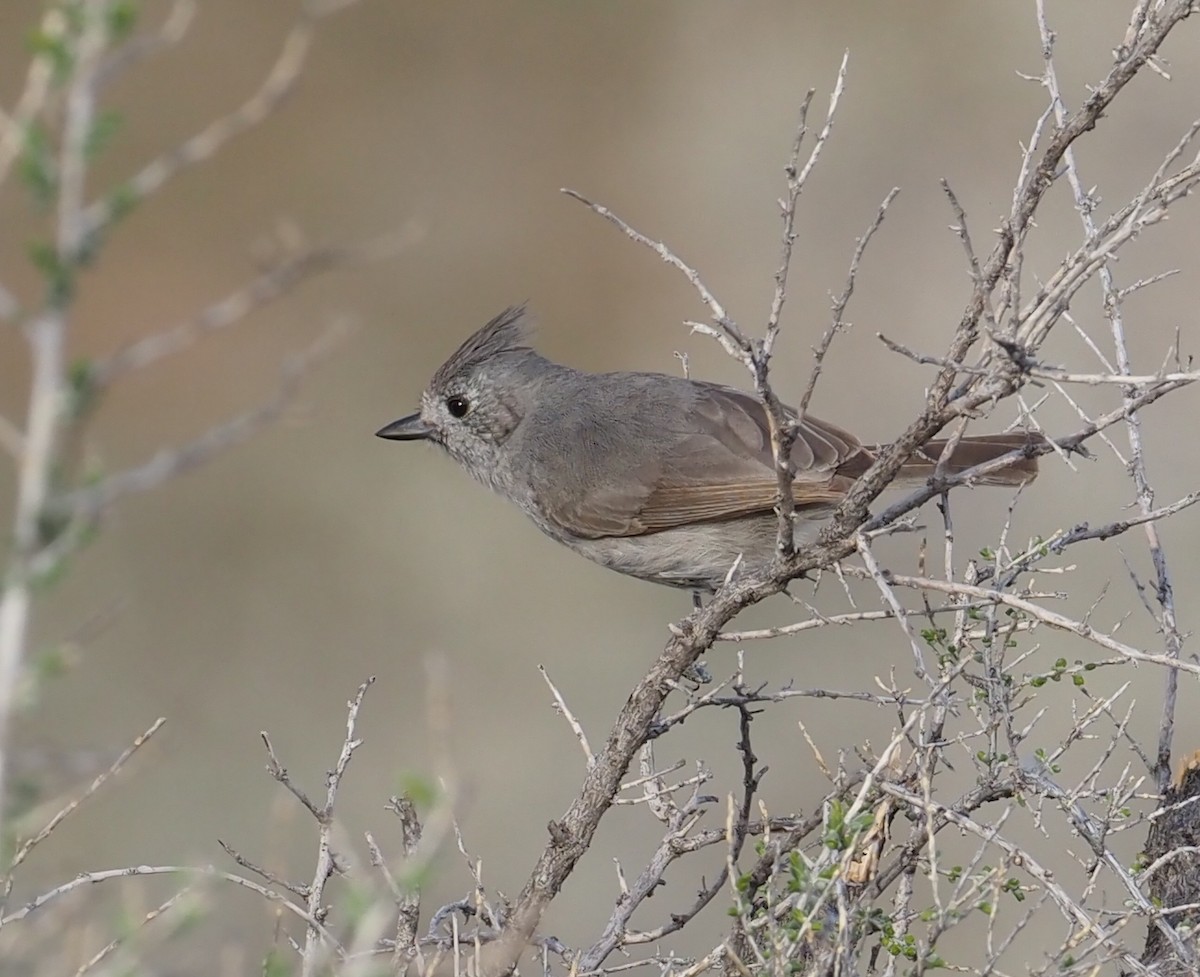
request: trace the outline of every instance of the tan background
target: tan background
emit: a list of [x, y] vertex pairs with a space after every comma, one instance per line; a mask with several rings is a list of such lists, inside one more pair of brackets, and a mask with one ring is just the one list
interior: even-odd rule
[[[430, 772], [424, 661], [444, 655], [452, 693], [452, 758], [464, 831], [489, 884], [514, 894], [582, 774], [579, 751], [535, 669], [545, 663], [595, 741], [688, 602], [686, 595], [610, 575], [556, 547], [431, 449], [377, 442], [371, 432], [415, 405], [425, 379], [465, 334], [509, 303], [531, 299], [544, 351], [580, 367], [678, 370], [672, 351], [687, 350], [696, 375], [743, 383], [739, 369], [679, 322], [705, 313], [684, 281], [557, 190], [569, 185], [608, 205], [691, 260], [746, 329], [761, 330], [776, 262], [781, 175], [803, 91], [815, 86], [814, 115], [823, 113], [842, 50], [851, 49], [849, 84], [831, 144], [802, 202], [791, 300], [774, 376], [781, 393], [797, 397], [852, 249], [889, 187], [903, 190], [866, 260], [849, 316], [855, 328], [835, 346], [813, 408], [873, 439], [888, 440], [910, 418], [929, 374], [883, 350], [875, 332], [933, 352], [950, 333], [968, 289], [964, 262], [937, 179], [948, 177], [966, 207], [979, 250], [1009, 202], [1021, 147], [1045, 101], [1039, 87], [1016, 76], [1041, 70], [1032, 4], [1005, 3], [366, 2], [325, 24], [302, 86], [278, 115], [136, 211], [84, 279], [71, 342], [79, 354], [98, 353], [179, 319], [253, 273], [253, 244], [285, 217], [315, 240], [352, 241], [416, 218], [427, 230], [421, 242], [388, 264], [315, 281], [235, 330], [124, 383], [105, 400], [89, 429], [89, 449], [112, 471], [260, 401], [276, 384], [278, 362], [342, 312], [360, 324], [345, 350], [310, 377], [288, 419], [201, 471], [120, 505], [64, 584], [38, 604], [37, 643], [49, 648], [115, 606], [120, 612], [65, 676], [43, 684], [17, 732], [26, 762], [43, 761], [50, 789], [70, 787], [64, 759], [112, 754], [159, 714], [170, 723], [130, 776], [78, 814], [31, 863], [25, 891], [88, 868], [171, 861], [226, 862], [215, 838], [308, 876], [311, 825], [279, 816], [257, 737], [266, 728], [295, 776], [316, 791], [342, 737], [345, 699], [366, 675], [377, 675], [341, 811], [355, 838], [371, 827], [396, 851], [396, 833], [380, 806], [405, 772]], [[98, 170], [96, 188], [112, 184], [255, 88], [294, 15], [294, 4], [208, 0], [182, 46], [125, 78], [110, 94], [125, 123]], [[1137, 191], [1197, 111], [1200, 67], [1194, 28], [1185, 27], [1169, 47], [1175, 81], [1142, 77], [1080, 150], [1085, 180], [1100, 185], [1103, 212]], [[1192, 204], [1133, 248], [1117, 270], [1121, 283], [1175, 266], [1185, 273], [1128, 304], [1137, 365], [1156, 370], [1176, 328], [1193, 348], [1200, 221]], [[821, 783], [794, 723], [801, 716], [828, 757], [865, 739], [883, 743], [895, 716], [869, 707], [806, 700], [781, 707], [755, 727], [772, 810], [811, 800]], [[912, 682], [909, 650], [895, 629], [877, 626], [748, 648], [752, 680], [865, 689], [894, 666], [899, 683]], [[633, 869], [654, 839], [644, 811], [615, 812], [545, 927], [573, 945], [593, 937], [615, 891], [610, 857]], [[1111, 456], [1071, 473], [1052, 461], [1016, 519], [1017, 537], [1118, 517], [1131, 494]], [[1054, 7], [1063, 91], [1077, 105], [1123, 32], [1129, 2], [1098, 0]], [[1150, 413], [1150, 470], [1164, 502], [1197, 486], [1193, 394], [1186, 391]], [[1112, 581], [1095, 623], [1108, 628], [1131, 610], [1123, 639], [1155, 646], [1115, 547], [1076, 550], [1076, 614]], [[734, 715], [699, 716], [659, 752], [715, 765], [714, 794], [736, 788]], [[248, 896], [225, 894], [227, 909], [202, 931], [210, 946], [243, 945], [222, 960], [251, 970], [271, 935], [270, 913]], [[30, 299], [36, 286], [22, 255], [36, 223], [22, 189], [0, 192], [0, 275]], [[0, 97], [12, 104], [39, 3], [7, 0], [0, 7]], [[1078, 222], [1061, 190], [1047, 206], [1027, 264], [1032, 281], [1079, 241]], [[1198, 521], [1188, 513], [1166, 528], [1185, 630], [1194, 627]], [[1005, 493], [979, 493], [958, 503], [963, 554], [989, 541], [1005, 510]], [[28, 375], [24, 346], [12, 329], [0, 331], [0, 410], [19, 419]], [[1153, 732], [1161, 675], [1147, 669], [1094, 676], [1096, 690], [1136, 682], [1138, 736]], [[689, 903], [696, 879], [684, 871], [650, 905], [647, 923]], [[1056, 686], [1037, 745], [1052, 746], [1078, 694]], [[1047, 359], [1093, 370], [1084, 346], [1065, 330], [1047, 346]], [[449, 899], [467, 888], [457, 857], [444, 858], [429, 899]], [[1200, 740], [1195, 683], [1183, 682], [1180, 747]], [[1034, 668], [1095, 651], [1045, 635]], [[1104, 329], [1094, 289], [1073, 310], [1098, 336]], [[790, 619], [779, 599], [744, 616], [747, 623]], [[1043, 413], [1051, 432], [1071, 430], [1070, 411], [1054, 402]], [[914, 567], [911, 537], [885, 550], [893, 567]], [[212, 957], [176, 958], [176, 973], [211, 973]], [[1140, 574], [1149, 568], [1140, 535], [1123, 544]], [[824, 611], [842, 610], [844, 598], [826, 582], [817, 598]], [[724, 675], [734, 650], [722, 645], [710, 664]], [[1083, 393], [1087, 405], [1115, 404], [1114, 392]], [[1, 468], [0, 503], [11, 499], [12, 470]], [[1043, 850], [1073, 845], [1057, 826]], [[719, 910], [694, 945], [715, 941]]]

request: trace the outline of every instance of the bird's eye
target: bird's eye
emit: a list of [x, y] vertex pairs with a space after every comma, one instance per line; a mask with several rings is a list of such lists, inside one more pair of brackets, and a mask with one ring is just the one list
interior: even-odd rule
[[447, 398], [446, 403], [447, 409], [452, 416], [456, 418], [462, 418], [468, 413], [470, 406], [468, 401], [464, 396], [458, 395], [454, 395]]

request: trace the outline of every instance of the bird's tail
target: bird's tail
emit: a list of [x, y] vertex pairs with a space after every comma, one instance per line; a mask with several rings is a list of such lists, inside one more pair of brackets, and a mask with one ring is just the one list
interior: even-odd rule
[[[1041, 435], [1032, 433], [1015, 433], [965, 437], [959, 441], [944, 470], [950, 474], [958, 473], [1029, 446], [1042, 444], [1046, 441]], [[948, 440], [930, 440], [901, 467], [899, 478], [908, 481], [921, 481], [933, 475], [948, 444]], [[999, 486], [1017, 486], [1033, 480], [1038, 474], [1038, 458], [1019, 456], [1005, 468], [979, 476], [977, 484]], [[873, 452], [879, 449], [869, 448]]]

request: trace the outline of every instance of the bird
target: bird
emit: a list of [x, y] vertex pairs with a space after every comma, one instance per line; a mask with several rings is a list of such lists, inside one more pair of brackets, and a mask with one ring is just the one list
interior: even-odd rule
[[[397, 441], [427, 441], [439, 446], [475, 478], [516, 505], [547, 535], [592, 561], [635, 578], [702, 593], [712, 593], [734, 575], [766, 568], [777, 555], [779, 487], [768, 414], [758, 396], [736, 388], [682, 376], [648, 372], [589, 373], [549, 361], [531, 346], [525, 306], [509, 307], [472, 335], [437, 369], [420, 399], [420, 409], [377, 430], [377, 437]], [[814, 542], [834, 509], [882, 450], [834, 424], [784, 407], [796, 433], [790, 456], [793, 467], [794, 537], [797, 546]], [[977, 485], [1018, 486], [1037, 477], [1037, 456], [1018, 452], [1042, 440], [1040, 435], [1019, 432], [960, 438], [943, 470], [954, 474], [1011, 453], [1012, 463], [978, 477]], [[948, 441], [928, 441], [898, 472], [897, 483], [921, 483], [934, 474]]]

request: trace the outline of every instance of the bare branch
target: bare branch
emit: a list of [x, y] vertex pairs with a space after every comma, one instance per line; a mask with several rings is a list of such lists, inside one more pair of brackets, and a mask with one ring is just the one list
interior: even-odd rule
[[857, 241], [848, 271], [844, 289], [834, 302], [832, 309], [832, 322], [814, 349], [814, 364], [808, 381], [797, 407], [800, 417], [806, 412], [823, 367], [823, 361], [835, 337], [847, 324], [843, 319], [843, 315], [853, 293], [859, 267], [867, 246], [884, 221], [888, 209], [900, 191], [897, 186], [888, 192], [867, 230]]
[[[140, 921], [134, 933], [138, 933], [155, 920], [170, 913], [179, 906], [184, 905], [184, 900], [193, 897], [195, 893], [192, 887], [185, 887], [171, 896], [157, 907], [145, 913]], [[129, 943], [133, 934], [126, 934], [112, 940], [94, 954], [78, 968], [74, 977], [81, 977], [94, 969]]]
[[95, 361], [88, 369], [88, 382], [97, 392], [128, 372], [152, 365], [167, 357], [184, 351], [206, 336], [240, 322], [269, 303], [292, 292], [301, 282], [324, 273], [343, 270], [387, 259], [419, 240], [424, 231], [417, 223], [411, 222], [396, 232], [354, 245], [339, 247], [333, 246], [308, 249], [287, 256], [258, 275], [255, 279], [182, 322], [139, 339], [108, 357]]
[[563, 697], [550, 678], [544, 666], [539, 665], [538, 670], [554, 696], [555, 702], [555, 709], [565, 718], [576, 737], [585, 756], [587, 767], [590, 768], [596, 761], [584, 730], [566, 703]]
[[[42, 111], [48, 96], [53, 70], [52, 59], [47, 52], [31, 59], [22, 92], [12, 113], [6, 113], [0, 108], [0, 186], [6, 181], [13, 164], [22, 151], [30, 124]], [[40, 30], [45, 37], [60, 41], [66, 29], [66, 17], [61, 9], [50, 8], [43, 17]]]
[[309, 915], [306, 909], [274, 891], [245, 878], [213, 868], [172, 865], [138, 865], [108, 870], [84, 872], [31, 900], [23, 906], [0, 919], [0, 927], [21, 920], [80, 888], [120, 879], [164, 875], [177, 875], [192, 879], [211, 879], [225, 881], [253, 892], [264, 899], [301, 919], [311, 927], [316, 928], [328, 945], [341, 955], [341, 948], [336, 938], [316, 919]]
[[[725, 346], [727, 351], [749, 367], [749, 358], [752, 348], [750, 343], [701, 279], [698, 273], [661, 242], [653, 240], [635, 229], [606, 207], [592, 202], [578, 192], [568, 188], [562, 188], [561, 192], [577, 200], [614, 225], [634, 241], [651, 249], [665, 262], [678, 270], [688, 279], [710, 311], [713, 319], [726, 341]], [[718, 338], [717, 334], [701, 324], [691, 323], [692, 328]]]
[[156, 30], [135, 36], [107, 57], [97, 68], [94, 83], [97, 89], [101, 89], [135, 66], [177, 44], [183, 39], [191, 25], [197, 8], [194, 0], [172, 0], [171, 6], [165, 18]]
[[48, 820], [38, 832], [23, 842], [13, 855], [3, 879], [3, 896], [0, 900], [0, 915], [4, 911], [11, 893], [14, 879], [13, 873], [36, 847], [47, 839], [55, 829], [120, 771], [132, 757], [166, 722], [165, 718], [160, 717], [131, 743], [112, 763], [108, 768], [96, 777], [81, 794], [71, 800]]
[[149, 491], [178, 476], [203, 464], [249, 438], [277, 419], [291, 402], [298, 383], [314, 365], [324, 360], [344, 342], [349, 330], [347, 322], [335, 322], [305, 350], [285, 360], [279, 389], [271, 399], [248, 411], [213, 427], [192, 440], [174, 448], [163, 449], [143, 464], [105, 477], [95, 484], [75, 491], [54, 501], [57, 506], [80, 517], [93, 517], [112, 506], [119, 498], [131, 493]]
[[[355, 736], [357, 718], [364, 696], [376, 679], [372, 676], [360, 685], [355, 695], [347, 705], [346, 734], [334, 768], [327, 776], [325, 802], [319, 809], [313, 812], [319, 826], [318, 851], [312, 882], [309, 887], [307, 902], [307, 914], [315, 920], [323, 920], [326, 912], [323, 906], [325, 886], [338, 867], [338, 858], [332, 847], [333, 817], [337, 794], [347, 767], [354, 752], [362, 743]], [[322, 961], [324, 934], [321, 927], [310, 925], [306, 932], [301, 971], [302, 977], [313, 977]], [[311, 806], [301, 795], [296, 794], [311, 811]]]
[[282, 101], [291, 93], [306, 63], [313, 38], [314, 18], [310, 15], [299, 21], [286, 36], [279, 54], [260, 87], [242, 106], [216, 121], [172, 150], [158, 157], [120, 185], [119, 192], [91, 203], [80, 214], [79, 241], [92, 238], [131, 205], [148, 197], [184, 169], [210, 159], [234, 138], [256, 127], [277, 110]]

